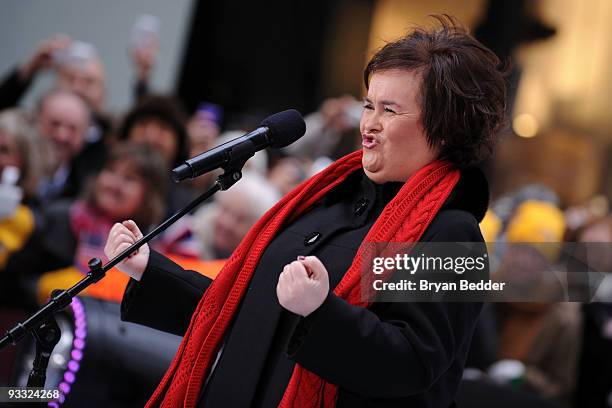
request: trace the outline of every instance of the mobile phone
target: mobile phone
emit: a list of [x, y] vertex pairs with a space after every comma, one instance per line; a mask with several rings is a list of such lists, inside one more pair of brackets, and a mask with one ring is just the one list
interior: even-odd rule
[[159, 18], [155, 16], [147, 14], [144, 14], [137, 17], [132, 28], [130, 40], [130, 45], [132, 49], [145, 49], [150, 47], [158, 42], [160, 30], [161, 22]]
[[74, 41], [65, 49], [60, 49], [53, 53], [54, 62], [59, 65], [77, 65], [81, 66], [96, 58], [98, 54], [95, 46], [89, 43], [81, 41]]

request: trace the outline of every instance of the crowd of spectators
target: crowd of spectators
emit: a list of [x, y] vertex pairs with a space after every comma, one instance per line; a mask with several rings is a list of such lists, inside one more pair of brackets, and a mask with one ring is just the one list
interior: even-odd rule
[[[103, 252], [104, 241], [113, 223], [131, 218], [147, 231], [188, 203], [213, 183], [218, 172], [181, 184], [172, 183], [169, 170], [184, 160], [252, 129], [224, 130], [223, 107], [204, 101], [194, 113], [185, 112], [176, 98], [151, 92], [147, 83], [158, 53], [156, 44], [132, 54], [135, 75], [133, 107], [122, 115], [110, 115], [105, 108], [107, 74], [94, 46], [60, 35], [42, 41], [28, 59], [0, 78], [0, 302], [3, 306], [31, 310], [47, 299], [52, 289], [69, 287], [88, 273], [87, 261], [97, 256], [106, 262]], [[589, 345], [612, 344], [612, 314], [605, 302], [612, 302], [612, 285], [606, 274], [593, 297], [605, 306], [581, 307], [581, 303], [503, 303], [487, 305], [477, 330], [467, 372], [472, 378], [485, 376], [511, 387], [520, 387], [561, 405], [571, 405], [584, 392], [585, 377], [597, 375], [597, 358], [589, 354]], [[179, 221], [152, 244], [154, 248], [174, 257], [205, 262], [226, 259], [257, 219], [286, 193], [342, 155], [359, 147], [361, 139], [357, 131], [362, 105], [354, 96], [345, 95], [323, 101], [318, 110], [306, 116], [307, 135], [282, 151], [257, 153], [246, 165], [243, 180]], [[605, 199], [600, 197], [582, 207], [563, 208], [555, 193], [542, 186], [530, 186], [494, 201], [481, 227], [488, 242], [512, 243], [521, 242], [559, 244], [565, 241], [609, 243], [612, 239], [612, 224]], [[55, 72], [56, 81], [31, 111], [22, 109], [19, 102], [36, 76], [45, 69]], [[119, 302], [125, 281], [110, 279], [112, 285], [101, 282], [85, 294]], [[600, 272], [610, 272], [612, 264], [609, 247], [603, 247], [600, 254], [589, 262]], [[517, 255], [510, 250], [500, 256], [506, 268], [521, 268]], [[542, 256], [550, 263], [560, 262], [558, 251], [542, 251]]]

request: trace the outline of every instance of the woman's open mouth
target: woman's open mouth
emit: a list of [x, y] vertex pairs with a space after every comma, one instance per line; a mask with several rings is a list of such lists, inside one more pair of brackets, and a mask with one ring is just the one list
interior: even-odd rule
[[373, 136], [366, 135], [362, 135], [362, 145], [367, 149], [371, 149], [375, 147], [378, 144], [376, 140]]

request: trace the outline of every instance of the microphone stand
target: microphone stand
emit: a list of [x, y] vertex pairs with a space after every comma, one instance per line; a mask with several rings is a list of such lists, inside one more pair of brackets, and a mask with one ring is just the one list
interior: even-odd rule
[[40, 309], [26, 320], [15, 325], [12, 329], [8, 330], [0, 341], [0, 351], [10, 344], [15, 346], [28, 333], [32, 334], [36, 342], [36, 355], [27, 385], [29, 387], [44, 387], [46, 379], [46, 369], [53, 349], [60, 339], [61, 335], [60, 329], [55, 320], [54, 315], [70, 305], [73, 298], [89, 286], [105, 277], [106, 272], [118, 264], [135, 251], [165, 230], [179, 219], [220, 190], [227, 190], [242, 177], [242, 168], [247, 160], [255, 153], [244, 151], [237, 153], [224, 168], [224, 173], [219, 176], [212, 187], [162, 223], [156, 228], [109, 261], [106, 265], [102, 265], [102, 261], [98, 258], [93, 258], [87, 263], [90, 269], [86, 277], [67, 290], [54, 290], [49, 301]]

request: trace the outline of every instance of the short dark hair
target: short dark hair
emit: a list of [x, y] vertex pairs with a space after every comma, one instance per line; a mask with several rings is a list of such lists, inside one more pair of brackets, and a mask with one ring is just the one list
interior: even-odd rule
[[187, 159], [188, 151], [188, 135], [186, 126], [187, 116], [180, 103], [176, 98], [168, 96], [154, 94], [143, 97], [134, 108], [129, 111], [126, 115], [118, 130], [118, 139], [122, 141], [128, 140], [131, 130], [140, 122], [150, 119], [155, 119], [160, 121], [172, 129], [177, 141], [177, 151], [173, 160], [172, 165], [177, 166]]
[[431, 16], [440, 24], [431, 29], [420, 28], [393, 42], [388, 43], [376, 52], [363, 72], [366, 89], [372, 74], [378, 71], [397, 69], [417, 72], [421, 77], [420, 101], [422, 122], [430, 147], [440, 146], [440, 158], [449, 160], [459, 167], [465, 167], [482, 161], [491, 154], [499, 131], [505, 125], [506, 89], [504, 70], [498, 57], [489, 49], [470, 35], [453, 17], [444, 14]]
[[[134, 172], [139, 175], [145, 185], [145, 200], [136, 213], [130, 217], [142, 227], [146, 229], [160, 221], [164, 215], [166, 210], [165, 205], [168, 186], [168, 178], [166, 174], [166, 166], [160, 153], [148, 147], [128, 142], [129, 143], [117, 143], [110, 151], [102, 170], [106, 169], [119, 162], [126, 162], [133, 166]], [[95, 207], [95, 179], [91, 181], [83, 193], [83, 199], [89, 204]]]

